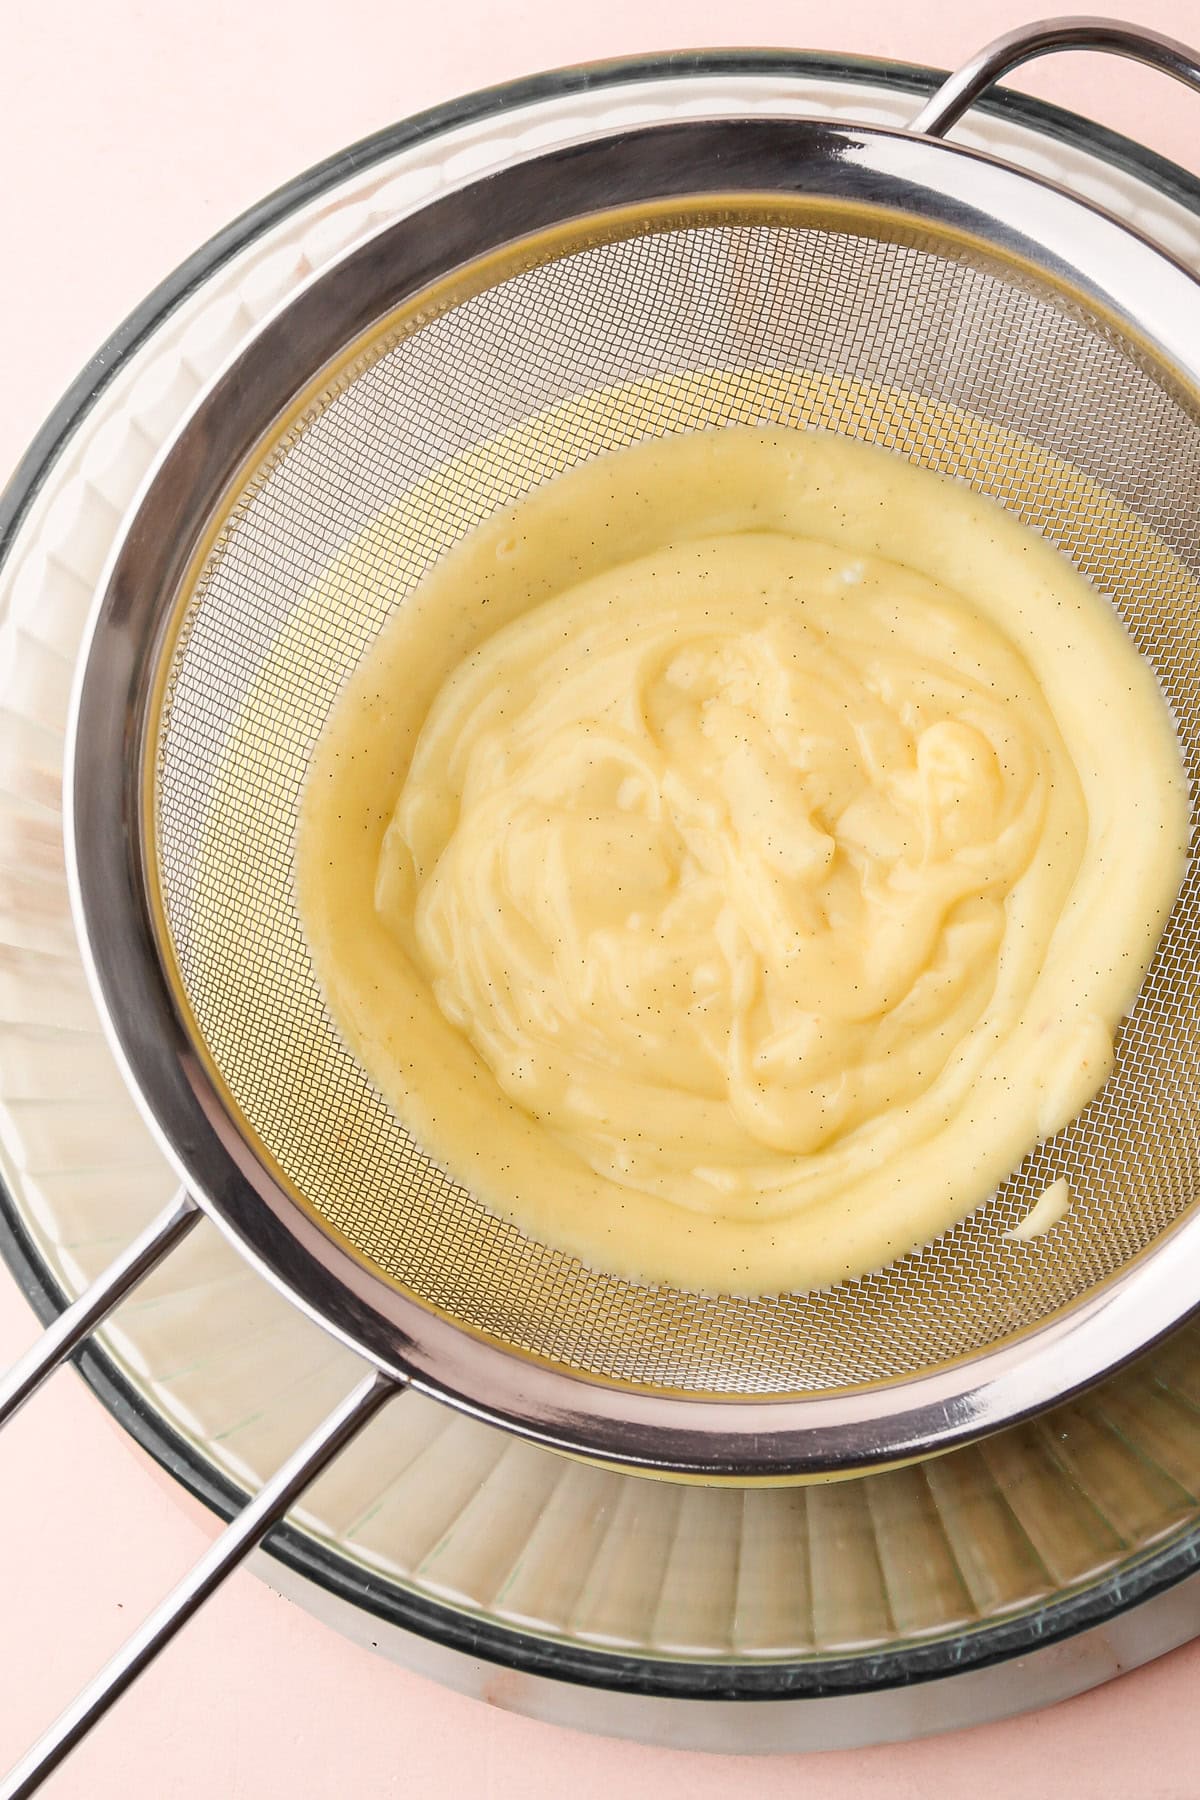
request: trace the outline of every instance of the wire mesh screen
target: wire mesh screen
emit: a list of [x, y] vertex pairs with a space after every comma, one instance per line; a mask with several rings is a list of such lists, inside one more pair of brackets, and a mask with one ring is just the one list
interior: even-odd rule
[[[756, 1299], [694, 1294], [606, 1277], [524, 1236], [433, 1166], [372, 1087], [326, 1017], [293, 902], [293, 833], [308, 757], [345, 676], [432, 563], [477, 523], [567, 467], [648, 436], [753, 424], [841, 430], [968, 480], [1047, 533], [1118, 606], [1173, 704], [1192, 773], [1199, 736], [1200, 428], [1184, 397], [1113, 329], [1049, 287], [956, 245], [896, 240], [728, 215], [685, 218], [560, 250], [389, 330], [272, 449], [225, 522], [176, 638], [158, 737], [157, 872], [178, 970], [199, 1033], [247, 1130], [314, 1212], [376, 1267], [439, 1312], [564, 1367], [629, 1383], [724, 1395], [787, 1394], [896, 1378], [985, 1348], [1077, 1297], [1145, 1247], [1192, 1202], [1200, 1175], [1197, 880], [1190, 875], [1134, 1014], [1121, 1032], [1117, 1072], [1085, 1114], [961, 1225], [885, 1270], [825, 1291]], [[1017, 1247], [1002, 1235], [1062, 1173], [1076, 1196], [1068, 1218], [1041, 1242]], [[385, 513], [400, 520], [357, 578], [351, 547]], [[323, 573], [344, 558], [337, 616], [312, 604]]]

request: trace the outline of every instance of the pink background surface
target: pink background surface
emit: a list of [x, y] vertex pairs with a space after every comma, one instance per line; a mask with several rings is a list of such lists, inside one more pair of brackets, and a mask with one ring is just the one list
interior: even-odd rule
[[[1036, 10], [1036, 0], [945, 6], [941, 0], [844, 0], [820, 7], [795, 0], [504, 0], [443, 0], [439, 5], [353, 0], [32, 0], [2, 9], [6, 76], [0, 133], [4, 403], [0, 411], [0, 480], [61, 391], [106, 334], [159, 278], [230, 217], [308, 164], [408, 112], [541, 67], [655, 49], [741, 43], [826, 48], [949, 65]], [[812, 1800], [901, 1800], [966, 1790], [976, 1800], [1043, 1796], [1052, 1782], [1076, 1800], [1131, 1792], [1143, 1800], [1190, 1800], [1200, 1789], [1199, 1643], [1085, 1697], [1011, 1723], [906, 1746], [849, 1754], [747, 1760], [652, 1750], [531, 1723], [444, 1691], [350, 1645], [243, 1572], [218, 1597], [45, 1789], [56, 1800], [194, 1800], [355, 1795], [531, 1800], [795, 1795]], [[72, 1373], [62, 1373], [0, 1441], [0, 1770], [8, 1764], [202, 1550], [214, 1521], [168, 1484], [107, 1419]], [[1133, 65], [1075, 55], [1023, 71], [1016, 84], [1094, 116], [1193, 167], [1200, 167], [1200, 99]], [[0, 1367], [32, 1341], [32, 1315], [0, 1270]], [[1157, 0], [1136, 10], [1163, 30], [1200, 42], [1200, 0]]]

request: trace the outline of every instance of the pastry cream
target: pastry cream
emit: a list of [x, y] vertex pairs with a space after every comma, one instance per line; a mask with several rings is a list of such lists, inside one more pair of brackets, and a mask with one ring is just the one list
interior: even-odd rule
[[835, 435], [732, 429], [637, 446], [565, 474], [469, 534], [398, 609], [345, 687], [312, 756], [297, 841], [297, 894], [305, 936], [334, 1020], [375, 1083], [432, 1157], [533, 1234], [605, 1271], [704, 1290], [766, 1293], [821, 1285], [883, 1265], [966, 1215], [1043, 1139], [1070, 1121], [1108, 1077], [1115, 1029], [1136, 994], [1181, 880], [1188, 818], [1181, 756], [1162, 694], [1110, 606], [1047, 542], [966, 486]]
[[1017, 1243], [1031, 1242], [1045, 1235], [1061, 1222], [1069, 1210], [1072, 1197], [1069, 1183], [1065, 1177], [1059, 1177], [1048, 1186], [1026, 1215], [1003, 1234], [1007, 1240]]

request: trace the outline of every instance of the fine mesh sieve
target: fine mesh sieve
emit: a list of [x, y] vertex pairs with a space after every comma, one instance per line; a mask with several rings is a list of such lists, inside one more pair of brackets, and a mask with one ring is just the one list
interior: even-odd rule
[[[640, 439], [753, 425], [845, 432], [972, 483], [1048, 535], [1116, 605], [1171, 701], [1192, 777], [1200, 744], [1200, 438], [1192, 277], [1129, 230], [1045, 183], [924, 136], [785, 120], [709, 118], [593, 138], [468, 182], [351, 248], [267, 323], [214, 383], [155, 470], [107, 576], [78, 690], [71, 817], [78, 911], [100, 998], [147, 1112], [190, 1187], [285, 1290], [393, 1375], [552, 1445], [640, 1467], [737, 1480], [831, 1472], [928, 1452], [1050, 1402], [1142, 1347], [1200, 1299], [1190, 1247], [1200, 1163], [1196, 881], [1191, 871], [1099, 1099], [957, 1228], [885, 1270], [819, 1293], [748, 1299], [638, 1284], [594, 1272], [497, 1218], [424, 1156], [337, 1038], [311, 968], [293, 901], [294, 831], [309, 755], [345, 678], [430, 567], [476, 524], [561, 472]], [[1067, 1220], [1033, 1245], [1004, 1235], [1061, 1174], [1075, 1195]], [[968, 79], [924, 125], [943, 127], [970, 97]]]

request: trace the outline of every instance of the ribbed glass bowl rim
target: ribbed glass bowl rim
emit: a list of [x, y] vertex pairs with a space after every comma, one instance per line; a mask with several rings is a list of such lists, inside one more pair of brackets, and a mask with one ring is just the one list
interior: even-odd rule
[[[1200, 1569], [1200, 1522], [1153, 1551], [1134, 1551], [1121, 1567], [1052, 1601], [989, 1625], [923, 1642], [829, 1657], [750, 1662], [605, 1651], [513, 1629], [404, 1588], [292, 1526], [273, 1531], [266, 1549], [290, 1569], [367, 1613], [442, 1646], [524, 1673], [650, 1697], [707, 1700], [791, 1700], [866, 1693], [988, 1667], [1102, 1624]], [[478, 91], [400, 120], [301, 173], [243, 213], [186, 259], [135, 308], [91, 358], [46, 419], [0, 494], [0, 565], [5, 561], [30, 506], [70, 440], [108, 383], [182, 302], [230, 260], [304, 205], [389, 158], [459, 127], [600, 88], [684, 78], [779, 76], [819, 81], [849, 81], [925, 98], [945, 79], [944, 72], [914, 64], [850, 55], [764, 49], [677, 51], [575, 65]], [[241, 1510], [247, 1495], [166, 1420], [102, 1348], [91, 1342], [75, 1360], [87, 1384], [112, 1416], [163, 1469], [224, 1520]], [[1046, 102], [998, 88], [976, 103], [979, 110], [1092, 154], [1200, 215], [1200, 179], [1121, 134]], [[57, 1317], [69, 1300], [38, 1248], [7, 1185], [0, 1181], [0, 1253], [43, 1323]]]

